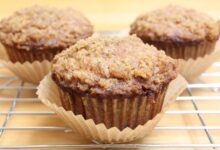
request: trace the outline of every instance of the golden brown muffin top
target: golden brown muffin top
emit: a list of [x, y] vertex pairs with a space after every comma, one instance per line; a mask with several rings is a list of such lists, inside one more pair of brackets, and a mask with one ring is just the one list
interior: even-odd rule
[[85, 38], [89, 36], [93, 33], [93, 28], [89, 21], [79, 12], [74, 10], [70, 8], [61, 9], [39, 6], [33, 6], [31, 7], [22, 9], [17, 11], [12, 15], [7, 18], [2, 19], [0, 22], [0, 41], [6, 46], [12, 47], [16, 49], [31, 50], [59, 49], [63, 49], [68, 47], [73, 44], [80, 39]]
[[60, 87], [69, 91], [73, 91], [82, 94], [88, 94], [91, 96], [123, 96], [142, 95], [151, 94], [166, 85], [173, 79], [176, 77], [176, 70], [175, 61], [171, 58], [165, 55], [164, 51], [159, 51], [154, 47], [149, 45], [145, 45], [140, 39], [134, 36], [120, 37], [114, 37], [94, 36], [87, 39], [78, 41], [75, 45], [55, 56], [52, 67], [52, 76], [55, 81]]
[[179, 6], [173, 6], [171, 5], [166, 7], [149, 12], [146, 13], [138, 17], [131, 26], [130, 33], [135, 34], [139, 37], [146, 40], [154, 40], [166, 42], [191, 42], [196, 41], [198, 42], [204, 40], [213, 41], [218, 39], [220, 31], [219, 27], [219, 23], [214, 20], [210, 17], [205, 14], [194, 11], [196, 10], [183, 8]]

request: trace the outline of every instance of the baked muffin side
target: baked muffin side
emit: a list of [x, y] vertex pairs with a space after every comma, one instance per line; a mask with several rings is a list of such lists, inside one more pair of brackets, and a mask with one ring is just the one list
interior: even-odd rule
[[19, 61], [20, 62], [39, 60], [40, 61], [47, 59], [47, 60], [51, 60], [54, 56], [56, 54], [76, 43], [79, 39], [86, 38], [92, 35], [93, 31], [93, 28], [91, 24], [81, 13], [70, 8], [60, 9], [50, 7], [38, 6], [34, 6], [22, 9], [17, 11], [12, 15], [0, 21], [0, 42], [5, 46], [9, 56], [13, 62]]
[[144, 44], [141, 40], [134, 36], [120, 38], [118, 37], [92, 37], [85, 40], [81, 40], [73, 46], [59, 54], [54, 58], [52, 68], [52, 78], [60, 88], [65, 98], [61, 101], [66, 110], [71, 110], [76, 114], [81, 114], [87, 119], [93, 118], [96, 123], [104, 123], [109, 128], [115, 126], [121, 129], [128, 127], [135, 128], [137, 125], [146, 123], [148, 119], [152, 119], [155, 115], [161, 111], [162, 106], [167, 87], [171, 81], [176, 77], [175, 61], [169, 57], [166, 56], [163, 51], [158, 51], [155, 47]]
[[146, 13], [139, 16], [131, 25], [130, 34], [135, 34], [139, 37], [146, 43], [152, 44], [158, 48], [165, 50], [166, 54], [174, 58], [178, 58], [187, 59], [191, 58], [195, 59], [198, 57], [211, 53], [214, 49], [215, 44], [219, 37], [220, 30], [219, 26], [219, 22], [216, 21], [210, 17], [205, 14], [196, 11], [192, 9], [183, 8], [179, 6], [168, 5], [169, 6]]

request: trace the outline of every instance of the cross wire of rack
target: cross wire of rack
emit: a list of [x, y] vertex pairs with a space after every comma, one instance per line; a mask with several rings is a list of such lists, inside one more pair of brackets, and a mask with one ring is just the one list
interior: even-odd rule
[[[22, 81], [20, 81], [17, 77], [10, 73], [0, 73], [0, 80], [5, 80], [0, 86], [0, 90], [10, 91], [15, 89], [16, 93], [14, 97], [0, 97], [0, 107], [2, 102], [10, 102], [9, 110], [5, 111], [0, 111], [0, 116], [3, 120], [0, 129], [0, 149], [23, 149], [56, 148], [208, 148], [212, 149], [216, 148], [220, 148], [220, 142], [216, 142], [213, 137], [210, 131], [220, 131], [220, 124], [212, 125], [207, 125], [203, 115], [210, 115], [215, 114], [220, 116], [220, 110], [218, 109], [213, 110], [199, 109], [197, 102], [202, 101], [220, 101], [220, 95], [214, 93], [218, 93], [220, 88], [220, 72], [209, 72], [201, 74], [202, 78], [217, 78], [219, 83], [209, 83], [200, 81], [195, 83], [189, 83], [185, 92], [189, 95], [180, 96], [175, 100], [180, 101], [188, 101], [192, 104], [193, 108], [192, 110], [169, 110], [165, 113], [169, 115], [173, 114], [178, 115], [178, 114], [185, 115], [190, 115], [188, 114], [196, 115], [199, 121], [200, 121], [200, 125], [194, 126], [158, 126], [153, 130], [175, 130], [179, 131], [184, 130], [202, 130], [207, 139], [208, 143], [183, 143], [171, 143], [165, 144], [158, 142], [158, 144], [143, 143], [121, 144], [95, 144], [90, 143], [86, 144], [49, 144], [27, 145], [9, 145], [1, 145], [1, 138], [5, 132], [12, 132], [18, 130], [22, 132], [26, 132], [26, 130], [53, 130], [54, 132], [63, 130], [64, 132], [70, 130], [68, 127], [64, 126], [7, 126], [11, 118], [21, 115], [45, 115], [52, 116], [56, 115], [54, 112], [41, 110], [37, 111], [15, 111], [16, 106], [18, 102], [23, 102], [40, 103], [40, 100], [36, 96], [21, 98], [21, 92], [23, 91], [36, 90], [36, 86], [31, 85], [27, 85]], [[197, 96], [192, 94], [194, 93], [191, 91], [195, 89], [201, 90], [206, 89], [210, 91], [215, 94], [215, 95], [202, 95]], [[215, 62], [212, 66], [220, 68], [220, 62]], [[0, 71], [5, 70], [4, 66], [0, 66]], [[11, 84], [16, 81], [20, 84], [13, 85]], [[34, 136], [30, 138], [34, 138]]]

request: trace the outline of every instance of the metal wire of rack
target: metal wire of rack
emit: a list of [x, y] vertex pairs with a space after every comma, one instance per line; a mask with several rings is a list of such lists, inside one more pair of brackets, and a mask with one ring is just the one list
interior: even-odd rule
[[[209, 88], [213, 92], [218, 92], [218, 89], [220, 89], [220, 72], [214, 72], [210, 73], [203, 73], [202, 76], [205, 77], [215, 77], [219, 78], [219, 83], [190, 83], [187, 88], [188, 96], [180, 96], [175, 100], [180, 101], [189, 101], [192, 103], [194, 110], [170, 110], [165, 113], [168, 114], [179, 114], [183, 115], [192, 114], [197, 115], [198, 118], [201, 124], [200, 126], [159, 126], [155, 127], [155, 130], [203, 130], [208, 138], [209, 143], [201, 143], [189, 144], [185, 143], [179, 144], [174, 143], [164, 144], [145, 144], [141, 143], [135, 144], [61, 144], [23, 145], [0, 145], [0, 149], [28, 149], [51, 148], [214, 148], [220, 148], [220, 143], [216, 143], [210, 133], [211, 130], [220, 130], [220, 125], [208, 126], [203, 118], [202, 114], [210, 115], [211, 114], [220, 114], [220, 110], [203, 110], [199, 109], [196, 102], [199, 101], [220, 101], [220, 95], [208, 96], [210, 95], [202, 96], [196, 96], [192, 94], [192, 89], [205, 89]], [[0, 117], [4, 117], [3, 123], [0, 127], [0, 140], [5, 131], [12, 130], [18, 130], [24, 132], [27, 130], [62, 130], [65, 132], [69, 131], [68, 127], [62, 126], [12, 126], [8, 127], [7, 125], [13, 115], [15, 117], [19, 115], [57, 115], [53, 112], [49, 111], [14, 111], [18, 102], [28, 102], [32, 103], [41, 101], [37, 97], [21, 98], [21, 91], [32, 90], [36, 90], [36, 87], [31, 85], [26, 86], [24, 82], [19, 80], [15, 75], [5, 73], [7, 74], [0, 74], [0, 79], [5, 79], [5, 82], [0, 85], [0, 90], [5, 90], [9, 91], [12, 90], [16, 90], [16, 94], [15, 97], [0, 97], [0, 102], [12, 102], [8, 111], [0, 111]], [[10, 84], [16, 80], [19, 81], [19, 85], [12, 85]], [[217, 62], [212, 65], [219, 68], [220, 68], [220, 62]], [[5, 69], [4, 66], [0, 66], [0, 70]]]

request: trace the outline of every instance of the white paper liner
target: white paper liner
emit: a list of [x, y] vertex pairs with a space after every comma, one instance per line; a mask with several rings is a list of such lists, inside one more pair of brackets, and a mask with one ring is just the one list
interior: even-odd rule
[[177, 70], [186, 80], [191, 81], [198, 77], [204, 72], [216, 61], [220, 59], [220, 50], [216, 50], [210, 54], [206, 55], [203, 57], [199, 57], [196, 59], [187, 59], [189, 60], [180, 59], [176, 60], [178, 61]]
[[73, 129], [73, 131], [78, 133], [88, 139], [99, 142], [104, 143], [123, 143], [128, 142], [139, 139], [149, 134], [159, 121], [162, 116], [170, 103], [174, 102], [177, 96], [182, 93], [182, 92], [186, 87], [187, 83], [184, 78], [180, 75], [178, 75], [177, 79], [173, 80], [170, 84], [167, 91], [164, 102], [162, 111], [151, 120], [143, 125], [138, 126], [134, 129], [128, 128], [128, 127], [120, 131], [118, 128], [114, 127], [107, 129], [103, 123], [99, 124], [95, 124], [93, 120], [89, 119], [85, 120], [82, 115], [74, 115], [72, 111], [66, 111], [61, 105], [60, 95], [59, 90], [57, 86], [50, 77], [49, 73], [41, 82], [38, 88], [37, 94], [44, 104], [46, 105], [58, 114], [58, 115], [69, 127]]
[[7, 67], [10, 70], [18, 77], [22, 80], [28, 82], [38, 85], [40, 81], [44, 78], [44, 76], [50, 72], [51, 68], [51, 62], [47, 60], [41, 61], [43, 62], [35, 61], [31, 63], [30, 62], [20, 63], [19, 62], [13, 63], [9, 61], [1, 60], [1, 63]]

